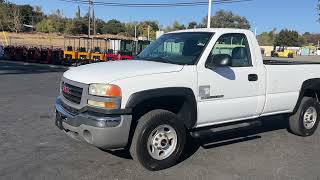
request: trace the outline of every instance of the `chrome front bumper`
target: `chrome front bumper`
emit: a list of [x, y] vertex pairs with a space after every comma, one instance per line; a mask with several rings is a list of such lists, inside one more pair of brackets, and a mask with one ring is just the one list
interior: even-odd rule
[[107, 149], [115, 149], [122, 148], [126, 146], [128, 142], [132, 116], [125, 111], [107, 111], [107, 109], [104, 113], [102, 109], [87, 108], [80, 110], [78, 114], [74, 114], [70, 112], [65, 108], [63, 103], [60, 97], [56, 101], [55, 105], [56, 113], [56, 118], [55, 123], [57, 127], [67, 133], [71, 137], [77, 140], [83, 141], [100, 148]]

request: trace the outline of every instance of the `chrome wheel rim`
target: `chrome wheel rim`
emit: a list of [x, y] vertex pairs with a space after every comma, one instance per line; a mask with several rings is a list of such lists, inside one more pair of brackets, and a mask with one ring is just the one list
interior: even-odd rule
[[309, 107], [305, 112], [303, 118], [304, 127], [307, 129], [312, 129], [314, 126], [317, 120], [317, 112], [315, 108], [313, 107]]
[[160, 125], [153, 130], [149, 136], [148, 139], [147, 145], [148, 151], [151, 157], [157, 160], [163, 160], [167, 158], [175, 151], [177, 144], [177, 134], [175, 130], [172, 126], [168, 125]]

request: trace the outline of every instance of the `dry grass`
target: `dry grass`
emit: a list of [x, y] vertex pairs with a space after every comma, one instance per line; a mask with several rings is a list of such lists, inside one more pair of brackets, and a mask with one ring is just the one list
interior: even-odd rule
[[[64, 35], [57, 34], [51, 33], [22, 33], [0, 32], [0, 45], [6, 45], [6, 42], [4, 34], [5, 34], [7, 39], [7, 43], [10, 45], [19, 46], [25, 46], [32, 47], [30, 46], [43, 47], [44, 47], [64, 48]], [[128, 37], [109, 35], [100, 35], [96, 37], [103, 38], [112, 38], [129, 39], [133, 39]], [[67, 45], [69, 41], [67, 39], [66, 41], [66, 45]], [[73, 44], [73, 39], [71, 42], [72, 46]], [[81, 42], [82, 46], [84, 42]]]
[[[16, 46], [24, 45], [27, 46], [31, 46], [54, 47], [59, 47], [63, 48], [64, 44], [63, 36], [55, 34], [37, 33], [14, 33], [6, 32], [7, 42], [8, 44]], [[2, 45], [6, 43], [3, 32], [0, 35], [0, 42]]]

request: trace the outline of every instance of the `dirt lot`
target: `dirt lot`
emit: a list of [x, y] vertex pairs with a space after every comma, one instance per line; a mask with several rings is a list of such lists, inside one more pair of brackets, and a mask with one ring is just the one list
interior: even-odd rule
[[103, 151], [84, 143], [74, 141], [54, 126], [54, 102], [59, 93], [58, 89], [61, 76], [67, 68], [33, 65], [32, 64], [0, 62], [0, 79], [1, 83], [0, 94], [0, 115], [1, 119], [0, 142], [0, 179], [28, 179], [32, 180], [43, 179], [104, 179], [108, 180], [129, 179], [150, 179], [157, 180], [172, 179], [201, 180], [205, 179], [244, 180], [268, 180], [272, 179], [279, 180], [320, 180], [320, 129], [316, 132], [314, 136], [305, 138], [294, 136], [286, 130], [287, 121], [280, 116], [266, 118], [262, 120], [262, 126], [236, 132], [230, 131], [199, 138], [188, 144], [184, 157], [178, 165], [162, 171], [154, 172], [147, 171], [134, 162], [126, 151], [108, 152]]

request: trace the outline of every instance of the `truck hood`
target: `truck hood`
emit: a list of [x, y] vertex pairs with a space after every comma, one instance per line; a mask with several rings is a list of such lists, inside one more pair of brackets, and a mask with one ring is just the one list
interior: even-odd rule
[[183, 65], [179, 65], [149, 61], [137, 60], [126, 60], [124, 61], [116, 61], [97, 63], [79, 66], [80, 67], [74, 67], [65, 72], [63, 76], [68, 79], [74, 81], [86, 84], [97, 83], [109, 83], [113, 81], [132, 77], [146, 75], [164, 73], [177, 72], [183, 70]]

